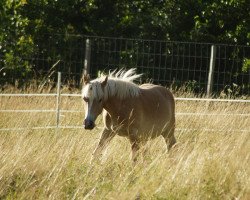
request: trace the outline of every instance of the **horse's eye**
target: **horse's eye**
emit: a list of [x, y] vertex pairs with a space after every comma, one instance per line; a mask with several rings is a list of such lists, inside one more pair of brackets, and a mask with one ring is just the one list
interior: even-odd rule
[[102, 99], [99, 99], [99, 103], [103, 102], [102, 101]]
[[89, 98], [85, 97], [83, 97], [83, 99], [85, 102], [89, 102]]

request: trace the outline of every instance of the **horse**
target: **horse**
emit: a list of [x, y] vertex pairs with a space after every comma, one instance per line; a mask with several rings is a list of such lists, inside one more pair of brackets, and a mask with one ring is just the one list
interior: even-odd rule
[[140, 85], [135, 84], [133, 81], [142, 76], [140, 74], [136, 74], [136, 70], [134, 68], [127, 70], [113, 71], [91, 81], [89, 75], [84, 75], [83, 79], [82, 98], [84, 102], [85, 113], [84, 128], [91, 131], [95, 126], [95, 120], [103, 111], [103, 121], [104, 125], [98, 145], [94, 151], [92, 159], [100, 156], [103, 150], [112, 139], [116, 135], [122, 136], [128, 138], [130, 142], [132, 151], [132, 159], [135, 163], [138, 158], [138, 154], [139, 150], [148, 140], [153, 139], [159, 136], [163, 136], [167, 145], [168, 151], [176, 143], [176, 139], [174, 135], [175, 125], [175, 102], [173, 94], [165, 87], [148, 83]]

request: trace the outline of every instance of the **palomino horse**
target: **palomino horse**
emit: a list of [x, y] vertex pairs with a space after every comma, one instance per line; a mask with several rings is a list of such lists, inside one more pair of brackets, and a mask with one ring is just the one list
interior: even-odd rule
[[104, 128], [98, 145], [93, 154], [93, 158], [101, 154], [102, 150], [115, 135], [123, 136], [128, 138], [131, 144], [132, 152], [132, 159], [136, 161], [139, 148], [148, 140], [156, 137], [162, 135], [167, 143], [168, 150], [177, 142], [174, 135], [175, 123], [175, 105], [174, 98], [171, 92], [164, 87], [150, 84], [137, 85], [132, 81], [141, 76], [135, 73], [135, 69], [131, 69], [127, 71], [121, 70], [117, 72], [113, 72], [106, 76], [101, 77], [91, 81], [90, 80], [88, 75], [83, 77], [84, 85], [82, 91], [82, 97], [85, 103], [85, 113], [84, 128], [90, 130], [95, 127], [95, 121], [98, 115], [104, 110], [103, 115]]

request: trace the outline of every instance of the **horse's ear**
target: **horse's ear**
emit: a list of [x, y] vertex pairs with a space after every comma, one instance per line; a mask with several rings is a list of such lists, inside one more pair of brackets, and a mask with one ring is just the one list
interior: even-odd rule
[[89, 83], [90, 82], [90, 78], [89, 74], [86, 75], [85, 73], [82, 78], [82, 82], [84, 86], [85, 85]]
[[107, 75], [103, 81], [101, 81], [101, 85], [103, 89], [105, 86], [106, 86], [108, 78], [108, 77]]

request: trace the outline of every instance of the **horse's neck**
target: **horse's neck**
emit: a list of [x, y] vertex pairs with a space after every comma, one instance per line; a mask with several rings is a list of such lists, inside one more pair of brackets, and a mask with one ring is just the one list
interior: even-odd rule
[[121, 107], [122, 103], [123, 102], [115, 97], [110, 97], [109, 100], [108, 98], [104, 104], [104, 108], [111, 116], [115, 116], [119, 114], [119, 108]]

